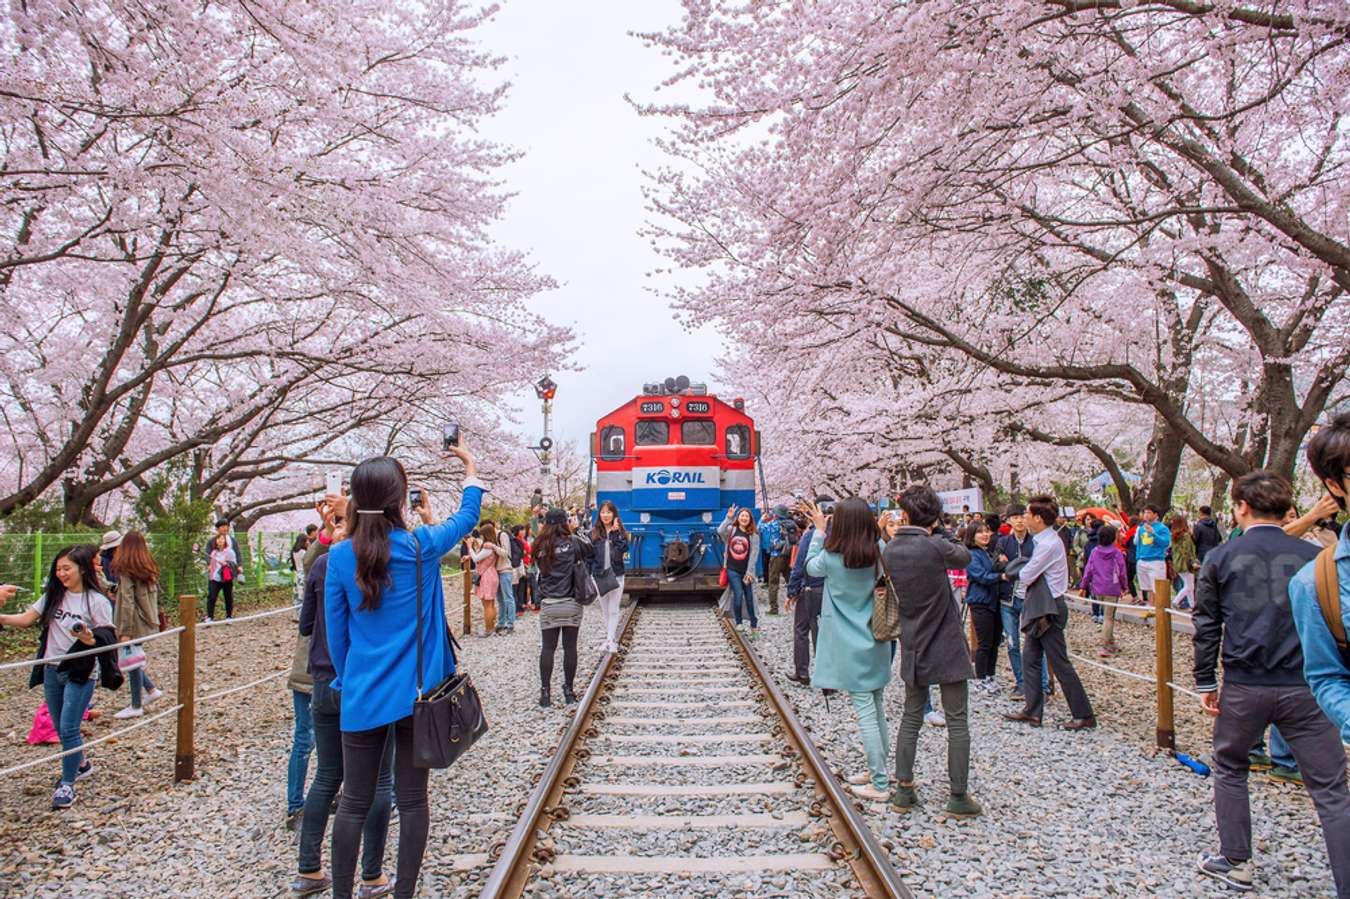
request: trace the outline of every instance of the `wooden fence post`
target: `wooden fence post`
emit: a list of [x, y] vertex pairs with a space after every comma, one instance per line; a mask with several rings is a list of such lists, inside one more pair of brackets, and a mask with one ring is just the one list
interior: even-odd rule
[[195, 653], [196, 599], [194, 595], [179, 596], [180, 622], [184, 629], [179, 635], [177, 695], [181, 707], [178, 712], [174, 777], [175, 783], [192, 780], [195, 776], [194, 764], [195, 760], [194, 738], [195, 720]]
[[471, 569], [462, 569], [461, 574], [463, 589], [463, 635], [468, 638], [472, 633], [472, 609], [471, 605], [472, 593], [472, 582]]
[[1169, 684], [1173, 679], [1172, 623], [1169, 611], [1171, 606], [1171, 582], [1159, 578], [1154, 584], [1155, 635], [1157, 716], [1156, 729], [1156, 742], [1158, 747], [1169, 750], [1175, 750], [1174, 701], [1173, 691]]

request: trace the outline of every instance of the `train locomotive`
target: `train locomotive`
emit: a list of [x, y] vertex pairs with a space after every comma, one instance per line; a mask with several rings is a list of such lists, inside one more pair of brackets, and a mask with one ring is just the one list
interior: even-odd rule
[[613, 501], [631, 538], [626, 563], [625, 591], [632, 597], [701, 598], [720, 593], [719, 577], [725, 551], [717, 530], [731, 505], [751, 509], [757, 520], [756, 475], [763, 495], [760, 437], [740, 398], [729, 404], [709, 394], [706, 387], [683, 376], [645, 385], [641, 394], [599, 419], [591, 439], [591, 473], [588, 495], [593, 484], [595, 502]]

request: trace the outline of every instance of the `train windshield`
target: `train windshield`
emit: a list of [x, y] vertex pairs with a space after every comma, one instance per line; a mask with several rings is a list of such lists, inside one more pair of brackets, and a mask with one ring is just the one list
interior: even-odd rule
[[710, 420], [689, 420], [682, 423], [681, 442], [685, 445], [716, 445], [716, 423]]
[[731, 425], [726, 430], [726, 456], [730, 459], [746, 459], [751, 457], [751, 445], [749, 428], [744, 425]]
[[605, 459], [621, 459], [625, 457], [625, 436], [623, 428], [619, 426], [607, 426], [602, 429], [600, 437], [600, 447], [601, 457]]
[[668, 422], [661, 420], [638, 420], [635, 429], [635, 445], [643, 446], [667, 445], [669, 441], [669, 427]]

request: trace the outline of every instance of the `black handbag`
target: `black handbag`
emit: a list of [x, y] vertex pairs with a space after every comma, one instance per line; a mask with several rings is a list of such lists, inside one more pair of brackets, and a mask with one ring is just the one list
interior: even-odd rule
[[577, 555], [573, 565], [572, 577], [574, 598], [580, 605], [585, 606], [592, 604], [599, 597], [599, 590], [596, 580], [591, 573], [589, 564], [582, 558], [578, 547]]
[[[456, 671], [425, 695], [423, 691], [423, 640], [421, 623], [422, 603], [422, 564], [419, 540], [412, 534], [416, 554], [417, 576], [417, 681], [418, 695], [413, 708], [413, 763], [417, 768], [440, 769], [449, 767], [488, 730], [480, 698], [468, 673]], [[447, 623], [447, 636], [451, 647], [456, 645]]]
[[608, 534], [604, 536], [605, 549], [604, 554], [604, 566], [594, 577], [598, 593], [603, 596], [619, 588], [619, 580], [613, 569], [611, 554], [612, 550]]

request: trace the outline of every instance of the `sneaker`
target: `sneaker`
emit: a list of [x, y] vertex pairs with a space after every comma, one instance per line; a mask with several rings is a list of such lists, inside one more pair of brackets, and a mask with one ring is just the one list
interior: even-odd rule
[[758, 640], [759, 636], [759, 629], [756, 625], [750, 629], [750, 638], [752, 642]]
[[301, 827], [304, 809], [300, 808], [287, 814], [285, 820], [285, 827], [288, 831], [295, 832], [299, 831]]
[[1303, 779], [1301, 773], [1297, 768], [1293, 768], [1278, 764], [1272, 766], [1268, 772], [1268, 776], [1272, 781], [1280, 783], [1288, 783], [1303, 786]]
[[846, 784], [853, 786], [860, 786], [865, 785], [871, 782], [871, 775], [867, 772], [860, 772], [850, 776], [846, 780]]
[[[94, 772], [94, 767], [90, 761], [86, 760], [79, 768], [76, 775], [75, 782], [78, 782], [91, 776]], [[58, 776], [57, 785], [61, 784], [60, 776]]]
[[946, 722], [943, 713], [935, 709], [925, 714], [924, 719], [925, 724], [936, 727], [946, 727]]
[[1265, 771], [1272, 769], [1272, 763], [1268, 754], [1264, 751], [1258, 749], [1254, 749], [1248, 752], [1248, 761], [1249, 771]]
[[982, 812], [982, 806], [967, 793], [960, 794], [952, 794], [946, 806], [946, 813], [956, 818], [969, 818], [979, 816]]
[[1232, 862], [1220, 853], [1211, 856], [1201, 855], [1198, 864], [1198, 871], [1219, 880], [1233, 889], [1246, 892], [1253, 890], [1252, 865], [1250, 861]]
[[71, 807], [74, 803], [76, 799], [76, 793], [74, 787], [69, 784], [61, 783], [56, 789], [51, 800], [51, 805], [53, 809], [63, 809]]
[[118, 712], [114, 713], [113, 717], [117, 719], [127, 719], [144, 716], [144, 712], [142, 708], [132, 707], [128, 707]]
[[156, 688], [149, 691], [143, 698], [143, 706], [151, 703], [159, 699], [164, 695], [161, 689]]
[[847, 788], [853, 795], [865, 800], [875, 802], [885, 802], [891, 798], [891, 792], [888, 790], [878, 790], [873, 786], [869, 783], [861, 785], [851, 785]]
[[890, 799], [892, 807], [901, 812], [908, 812], [918, 805], [917, 793], [913, 785], [909, 786], [903, 786], [897, 785]]

